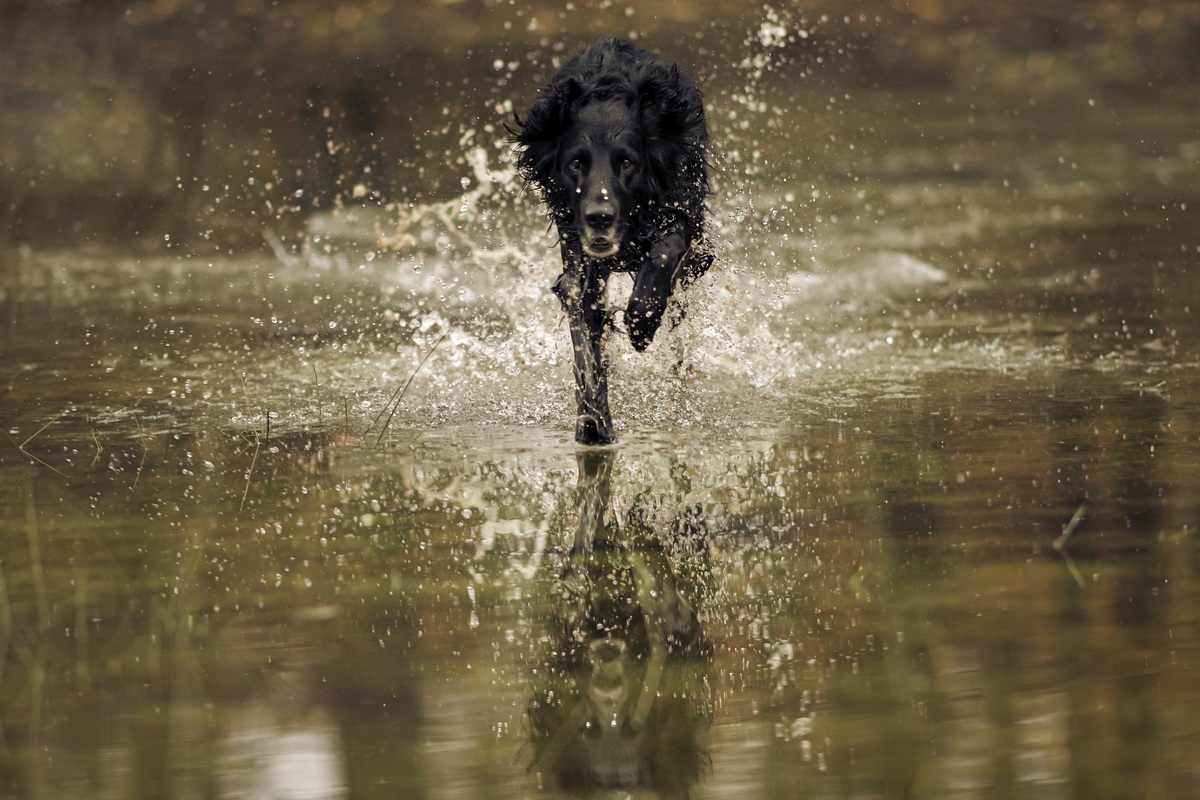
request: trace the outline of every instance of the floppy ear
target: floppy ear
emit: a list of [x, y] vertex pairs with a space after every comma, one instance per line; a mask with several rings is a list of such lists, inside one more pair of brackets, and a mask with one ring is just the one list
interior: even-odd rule
[[699, 109], [702, 125], [702, 103], [699, 92], [681, 72], [677, 65], [672, 64], [657, 71], [648, 71], [636, 90], [644, 113], [649, 114], [643, 119], [656, 127], [658, 135], [674, 140], [686, 140], [690, 134], [690, 128], [695, 125], [697, 113]]
[[[637, 88], [641, 122], [645, 136], [652, 188], [668, 193], [678, 180], [680, 169], [692, 150], [690, 129], [694, 124], [693, 98], [689, 96], [688, 86], [683, 85], [678, 68], [673, 65], [658, 72], [648, 74]], [[690, 94], [697, 94], [693, 88]]]
[[524, 120], [516, 119], [518, 129], [513, 132], [512, 140], [518, 151], [517, 166], [524, 178], [540, 187], [548, 196], [553, 187], [561, 137], [570, 123], [570, 108], [582, 92], [582, 88], [576, 80], [570, 79], [549, 85], [541, 92]]

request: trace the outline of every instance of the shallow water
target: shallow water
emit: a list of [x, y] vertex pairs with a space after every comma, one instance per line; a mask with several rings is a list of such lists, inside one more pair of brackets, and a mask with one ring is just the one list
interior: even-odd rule
[[[553, 239], [514, 181], [503, 141], [462, 139], [463, 194], [442, 204], [345, 209], [311, 219], [306, 249], [220, 256], [104, 250], [25, 250], [10, 256], [0, 413], [0, 787], [14, 797], [519, 797], [560, 784], [714, 797], [1181, 797], [1200, 794], [1200, 546], [1200, 321], [1197, 106], [1182, 96], [1059, 98], [1056, 103], [965, 102], [931, 90], [869, 90], [758, 83], [753, 63], [712, 77], [711, 103], [717, 142], [713, 219], [721, 263], [694, 291], [686, 320], [642, 357], [615, 339], [612, 405], [621, 444], [601, 457], [573, 446], [568, 336], [547, 288], [557, 271]], [[600, 629], [625, 644], [619, 736], [588, 701], [588, 643]], [[781, 124], [776, 108], [813, 109], [809, 128]], [[627, 724], [643, 686], [657, 687], [638, 724]]]

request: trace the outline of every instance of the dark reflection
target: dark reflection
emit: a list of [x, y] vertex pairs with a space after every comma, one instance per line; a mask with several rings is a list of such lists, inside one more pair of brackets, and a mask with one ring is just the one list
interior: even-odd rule
[[710, 576], [708, 534], [703, 518], [693, 510], [681, 510], [665, 528], [652, 523], [646, 497], [639, 497], [620, 525], [610, 500], [614, 452], [589, 451], [578, 454], [578, 525], [574, 540], [553, 588], [560, 602], [548, 602], [550, 635], [528, 707], [534, 769], [563, 791], [582, 795], [599, 790], [648, 788], [666, 797], [686, 797], [710, 764], [704, 741], [712, 720], [713, 649], [701, 626], [699, 616], [700, 582]]

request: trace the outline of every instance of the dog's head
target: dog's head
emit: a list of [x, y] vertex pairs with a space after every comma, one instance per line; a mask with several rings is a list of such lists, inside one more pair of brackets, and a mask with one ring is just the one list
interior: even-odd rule
[[526, 177], [540, 188], [558, 227], [575, 232], [586, 255], [592, 258], [607, 258], [616, 254], [627, 240], [649, 192], [651, 180], [647, 155], [647, 130], [641, 105], [631, 92], [613, 91], [586, 93], [573, 81], [542, 97], [514, 136], [519, 148], [518, 165]]
[[621, 98], [612, 98], [582, 105], [576, 109], [559, 148], [556, 181], [561, 185], [570, 217], [579, 236], [584, 253], [591, 258], [606, 258], [617, 253], [629, 234], [632, 217], [645, 196], [645, 141], [639, 113]]
[[603, 35], [562, 67], [532, 105], [527, 116], [510, 129], [517, 152], [517, 167], [525, 179], [540, 190], [560, 231], [579, 238], [586, 256], [602, 259], [616, 254], [631, 238], [647, 236], [661, 219], [681, 211], [698, 227], [707, 186], [705, 170], [706, 130], [702, 98], [690, 76], [671, 61], [636, 48], [630, 41]]

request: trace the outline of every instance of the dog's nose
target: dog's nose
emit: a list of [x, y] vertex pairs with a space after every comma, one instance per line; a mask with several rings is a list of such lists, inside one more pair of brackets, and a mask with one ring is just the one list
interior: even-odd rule
[[614, 218], [614, 210], [610, 205], [598, 203], [593, 205], [585, 211], [585, 221], [588, 226], [594, 230], [606, 230], [613, 224]]
[[605, 209], [599, 209], [588, 212], [584, 219], [587, 219], [588, 227], [597, 230], [607, 230], [612, 224], [612, 211]]

